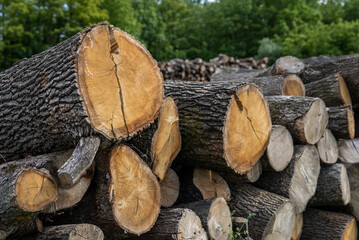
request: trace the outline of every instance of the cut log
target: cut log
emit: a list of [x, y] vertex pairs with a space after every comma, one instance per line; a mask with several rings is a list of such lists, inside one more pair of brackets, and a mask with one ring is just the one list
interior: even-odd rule
[[359, 221], [359, 164], [350, 164], [347, 168], [347, 172], [349, 180], [350, 189], [351, 195], [351, 199], [346, 210], [352, 215]]
[[283, 125], [289, 130], [295, 142], [313, 144], [317, 143], [322, 136], [328, 123], [328, 114], [324, 102], [318, 98], [288, 96], [271, 96], [267, 98], [270, 109], [273, 124]]
[[180, 173], [180, 179], [181, 185], [180, 192], [177, 204], [181, 204], [186, 203], [207, 199], [219, 197], [222, 197], [229, 202], [231, 195], [229, 188], [226, 181], [217, 173], [211, 170], [199, 169], [195, 169], [193, 170], [184, 168]]
[[130, 140], [127, 144], [139, 154], [143, 160], [149, 164], [152, 168], [153, 173], [157, 176], [160, 182], [164, 179], [168, 168], [169, 168], [176, 157], [181, 148], [181, 134], [179, 130], [179, 119], [176, 105], [173, 99], [168, 96], [164, 101], [161, 108], [159, 118], [155, 122], [155, 123], [137, 136]]
[[150, 231], [140, 236], [131, 237], [125, 239], [141, 239], [148, 240], [146, 239], [157, 240], [171, 240], [176, 239], [181, 240], [185, 240], [189, 239], [194, 240], [208, 240], [207, 233], [203, 228], [200, 219], [195, 212], [189, 209], [183, 208], [174, 208], [170, 209], [162, 209], [154, 226]]
[[336, 138], [339, 139], [341, 138], [346, 139], [353, 139], [355, 134], [355, 127], [354, 114], [352, 108], [348, 105], [344, 106], [334, 107], [327, 108], [329, 119], [328, 127]]
[[59, 239], [78, 240], [88, 239], [95, 240], [104, 240], [104, 235], [101, 229], [94, 225], [90, 224], [69, 224], [67, 225], [53, 226], [49, 227], [45, 227], [41, 233], [34, 235], [26, 237], [23, 239], [46, 240], [55, 240]]
[[258, 181], [254, 183], [257, 186], [268, 191], [281, 195], [290, 199], [296, 207], [296, 213], [300, 213], [304, 211], [308, 201], [312, 198], [315, 193], [320, 169], [320, 162], [319, 155], [315, 147], [311, 145], [297, 145], [294, 149], [294, 155], [288, 167], [281, 172], [265, 172]]
[[182, 163], [197, 167], [223, 171], [228, 171], [228, 166], [238, 173], [244, 174], [250, 170], [263, 154], [269, 142], [269, 138], [271, 129], [271, 121], [268, 106], [266, 101], [258, 87], [252, 84], [245, 84], [225, 82], [209, 83], [184, 82], [178, 81], [165, 81], [165, 87], [166, 95], [173, 97], [177, 103], [180, 120], [180, 126], [182, 137], [182, 150], [179, 154]]
[[250, 76], [239, 74], [235, 74], [238, 70], [234, 68], [232, 73], [227, 70], [226, 71], [228, 75], [227, 76], [222, 72], [220, 77], [215, 77], [217, 76], [212, 77], [211, 81], [214, 82], [226, 81], [227, 82], [244, 82], [253, 83], [257, 85], [263, 92], [264, 96], [279, 95], [288, 95], [301, 96], [305, 96], [305, 88], [300, 78], [295, 75], [283, 76], [274, 76], [258, 77]]
[[230, 239], [232, 232], [232, 224], [231, 213], [229, 208], [225, 199], [220, 197], [221, 198], [215, 198], [198, 201], [180, 205], [177, 207], [187, 208], [193, 210], [199, 217], [204, 227], [207, 232], [210, 239], [217, 240], [223, 240]]
[[357, 240], [357, 225], [355, 219], [351, 216], [339, 213], [332, 212], [314, 209], [307, 209], [303, 215], [303, 229], [301, 239], [306, 240], [326, 239], [351, 240]]
[[338, 145], [336, 140], [333, 135], [329, 129], [326, 129], [322, 137], [318, 142], [316, 145], [320, 158], [323, 163], [329, 164], [333, 164], [337, 162], [338, 156]]
[[73, 152], [71, 157], [65, 162], [57, 172], [59, 180], [61, 184], [64, 188], [69, 188], [73, 187], [90, 167], [92, 164], [97, 151], [100, 144], [100, 139], [97, 137], [90, 137], [86, 138], [81, 138], [78, 144]]
[[[228, 204], [231, 210], [234, 211], [234, 217], [246, 217], [251, 214], [256, 214], [248, 221], [249, 233], [253, 239], [265, 239], [272, 240], [290, 239], [294, 228], [295, 218], [295, 209], [291, 202], [286, 198], [257, 188], [250, 185], [238, 185], [233, 184], [230, 186], [232, 193], [232, 199]], [[243, 224], [239, 226], [234, 221], [234, 227], [239, 227]]]
[[235, 184], [242, 183], [252, 183], [257, 181], [260, 177], [262, 173], [262, 162], [260, 159], [252, 168], [250, 171], [245, 174], [240, 175], [235, 173], [223, 174], [224, 179], [228, 182], [231, 183], [237, 183]]
[[262, 73], [258, 75], [260, 76], [281, 75], [294, 74], [298, 74], [302, 72], [305, 67], [304, 63], [299, 59], [295, 57], [291, 56], [286, 56], [278, 59], [276, 61], [272, 66]]
[[293, 140], [290, 133], [284, 126], [278, 125], [273, 125], [272, 127], [270, 139], [269, 144], [265, 153], [262, 158], [262, 162], [263, 170], [270, 171], [281, 171], [286, 168], [293, 156], [294, 150]]
[[351, 163], [349, 164], [355, 163], [359, 163], [359, 139], [352, 139], [347, 140], [343, 139], [338, 141], [338, 157], [342, 162], [347, 163]]
[[346, 205], [350, 202], [351, 194], [349, 181], [346, 168], [343, 164], [334, 164], [329, 166], [322, 166], [320, 172], [317, 183], [317, 186], [315, 194], [311, 199], [307, 205], [314, 206], [335, 206]]
[[305, 85], [306, 92], [306, 96], [313, 97], [317, 97], [322, 99], [328, 107], [343, 105], [352, 105], [351, 97], [349, 91], [345, 82], [343, 78], [340, 73], [335, 73], [317, 81], [314, 81]]
[[135, 134], [140, 130], [152, 123], [157, 116], [163, 99], [163, 80], [156, 63], [146, 49], [130, 35], [105, 23], [101, 23], [85, 29], [67, 40], [45, 51], [30, 58], [20, 61], [10, 68], [0, 73], [0, 111], [0, 140], [1, 144], [0, 153], [6, 160], [17, 159], [28, 154], [36, 155], [47, 152], [71, 148], [80, 138], [98, 133], [109, 139], [122, 139]]
[[169, 168], [163, 180], [160, 184], [161, 194], [161, 206], [166, 207], [170, 207], [177, 201], [179, 194], [180, 187], [180, 183], [176, 173], [175, 172], [175, 171]]
[[291, 240], [299, 240], [301, 236], [303, 225], [303, 213], [298, 213], [300, 214], [296, 214], [295, 221], [294, 229], [291, 237]]

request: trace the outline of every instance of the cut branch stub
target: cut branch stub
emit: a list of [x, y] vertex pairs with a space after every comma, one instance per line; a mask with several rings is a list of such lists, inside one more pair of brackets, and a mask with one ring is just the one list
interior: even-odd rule
[[176, 202], [179, 195], [180, 185], [178, 177], [175, 171], [170, 168], [169, 168], [162, 182], [160, 182], [161, 194], [161, 206], [166, 207], [170, 207]]
[[337, 142], [335, 138], [329, 129], [326, 129], [322, 137], [317, 143], [316, 145], [320, 158], [324, 163], [329, 164], [333, 164], [337, 162], [338, 156], [338, 146]]
[[135, 152], [125, 145], [121, 145], [112, 150], [111, 154], [110, 165], [111, 184], [110, 185], [110, 201], [112, 204], [112, 208], [113, 214], [119, 226], [130, 233], [141, 234], [150, 230], [154, 224], [160, 211], [161, 195], [159, 183], [149, 167], [140, 158]]
[[301, 73], [305, 67], [305, 65], [302, 61], [295, 57], [291, 56], [287, 56], [277, 59], [276, 61], [273, 65], [264, 72], [258, 75], [261, 76], [276, 75], [297, 74]]

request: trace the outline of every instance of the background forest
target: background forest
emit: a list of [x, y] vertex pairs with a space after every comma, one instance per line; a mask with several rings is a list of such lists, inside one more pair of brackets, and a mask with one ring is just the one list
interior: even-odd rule
[[42, 51], [71, 36], [82, 29], [93, 24], [103, 21], [107, 21], [131, 34], [141, 41], [158, 61], [163, 61], [175, 58], [186, 58], [190, 59], [200, 57], [207, 60], [216, 56], [221, 53], [236, 57], [245, 57], [254, 56], [259, 57], [268, 56], [273, 59], [283, 55], [294, 55], [300, 58], [323, 54], [330, 55], [341, 55], [359, 52], [359, 0], [329, 0], [325, 1], [305, 0], [220, 0], [211, 2], [200, 0], [11, 0], [0, 0], [0, 70], [7, 68], [16, 61]]

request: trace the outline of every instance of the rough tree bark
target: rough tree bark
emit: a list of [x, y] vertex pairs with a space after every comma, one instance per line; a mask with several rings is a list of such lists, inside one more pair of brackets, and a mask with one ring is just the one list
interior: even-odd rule
[[352, 108], [348, 105], [344, 105], [346, 106], [331, 107], [327, 108], [328, 113], [329, 117], [328, 129], [330, 129], [334, 136], [338, 139], [342, 138], [347, 139], [353, 139], [355, 134], [355, 127], [354, 114]]
[[211, 81], [215, 82], [216, 81], [225, 81], [229, 80], [229, 81], [237, 79], [246, 79], [254, 77], [263, 72], [263, 70], [257, 69], [246, 69], [240, 68], [220, 67], [222, 68], [217, 68], [215, 73], [211, 75]]
[[81, 137], [92, 135], [97, 133], [109, 139], [123, 139], [136, 133], [153, 122], [157, 115], [163, 99], [163, 80], [156, 63], [146, 49], [130, 35], [103, 22], [85, 29], [67, 40], [45, 51], [30, 58], [19, 61], [12, 67], [0, 73], [0, 126], [0, 154], [7, 160], [18, 159], [28, 154], [37, 155], [43, 153], [57, 151], [73, 147]]

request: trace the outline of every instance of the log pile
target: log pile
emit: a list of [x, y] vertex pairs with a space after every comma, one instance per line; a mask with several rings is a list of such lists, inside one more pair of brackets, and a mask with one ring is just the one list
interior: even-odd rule
[[165, 80], [172, 80], [195, 81], [210, 81], [212, 74], [215, 73], [217, 69], [224, 68], [235, 68], [244, 71], [250, 70], [254, 69], [260, 71], [266, 68], [266, 64], [268, 63], [268, 58], [265, 58], [257, 60], [253, 58], [244, 58], [240, 59], [228, 56], [224, 54], [221, 54], [217, 57], [212, 59], [208, 62], [203, 61], [200, 57], [192, 60], [174, 59], [167, 62], [158, 62], [158, 65], [162, 73]]
[[[16, 63], [13, 67], [0, 73], [0, 134], [0, 154], [4, 163], [0, 165], [0, 239], [202, 239], [356, 239], [359, 214], [359, 174], [358, 139], [353, 139], [355, 131], [352, 106], [358, 104], [346, 84], [346, 68], [338, 68], [336, 73], [322, 73], [322, 78], [309, 79], [309, 68], [324, 71], [317, 63], [305, 64], [294, 57], [280, 58], [269, 70], [253, 72], [227, 70], [222, 72], [210, 82], [184, 81], [163, 81], [160, 70], [146, 49], [131, 36], [106, 23], [100, 23], [84, 30], [67, 40], [42, 53]], [[317, 90], [321, 88], [328, 89], [328, 96]], [[229, 59], [225, 65], [230, 67], [233, 61]], [[222, 56], [215, 61], [226, 62]], [[349, 61], [347, 57], [339, 61]]]

